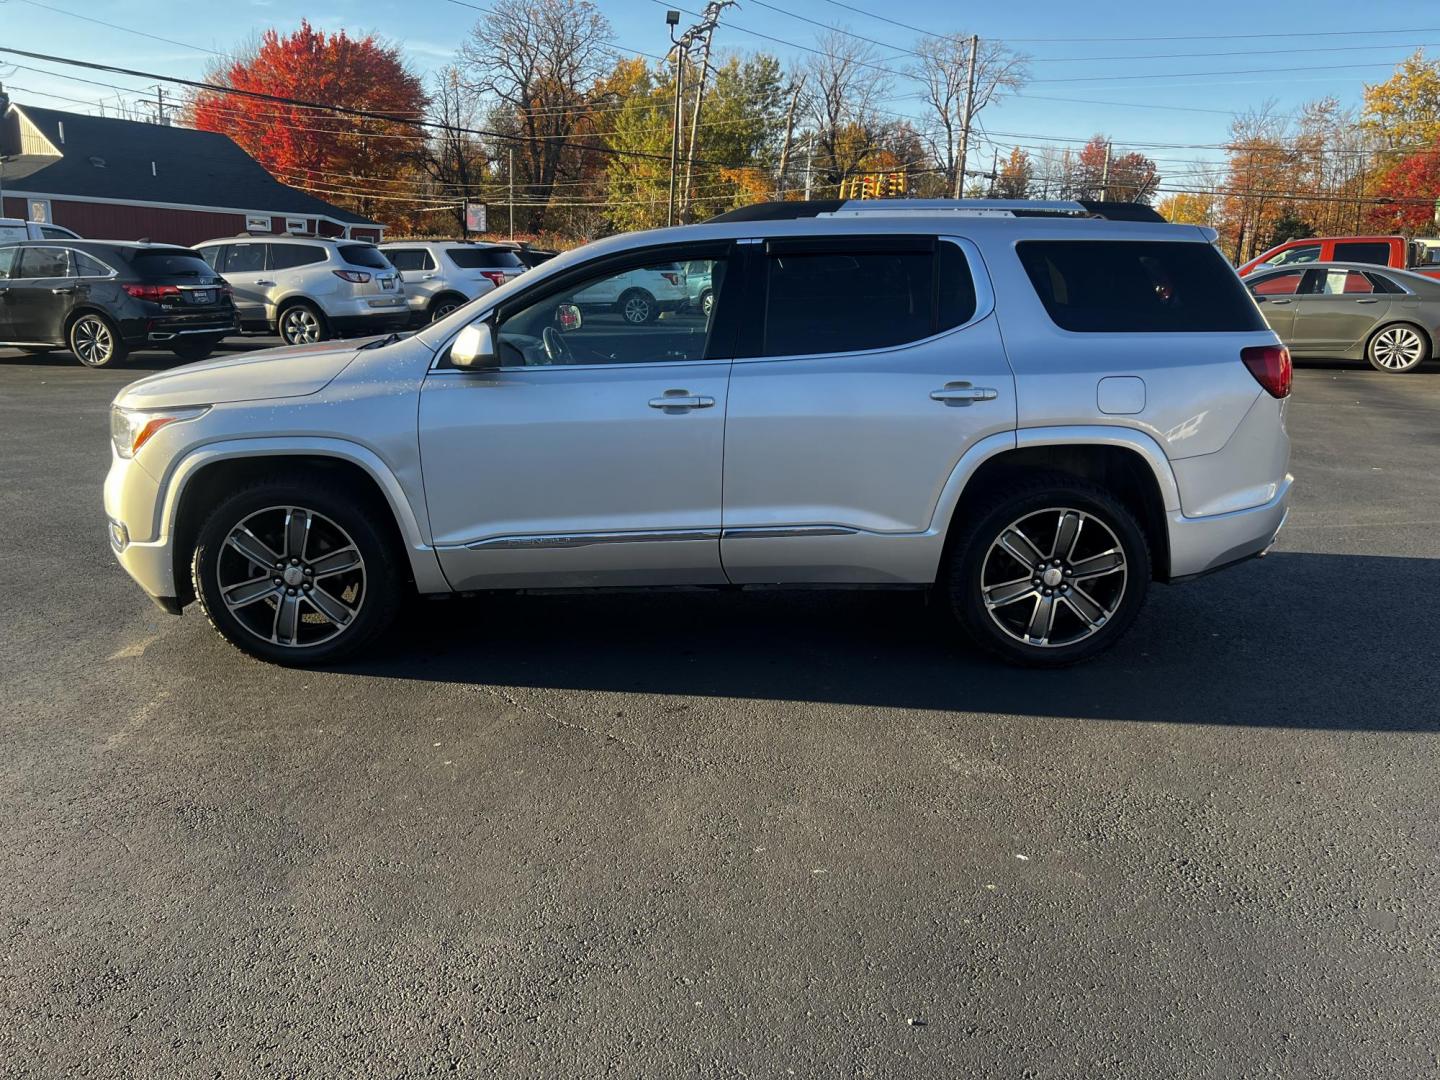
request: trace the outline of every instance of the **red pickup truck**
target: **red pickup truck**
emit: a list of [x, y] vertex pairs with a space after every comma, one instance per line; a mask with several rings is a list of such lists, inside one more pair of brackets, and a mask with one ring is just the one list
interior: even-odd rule
[[1410, 239], [1400, 236], [1347, 236], [1297, 239], [1274, 247], [1239, 268], [1242, 277], [1257, 270], [1289, 265], [1319, 262], [1353, 262], [1411, 270], [1428, 276], [1440, 278], [1440, 239]]

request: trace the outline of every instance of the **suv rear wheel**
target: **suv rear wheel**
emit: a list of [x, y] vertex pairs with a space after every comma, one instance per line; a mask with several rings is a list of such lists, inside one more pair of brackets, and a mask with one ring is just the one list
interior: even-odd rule
[[208, 358], [219, 344], [223, 337], [193, 337], [180, 339], [171, 345], [171, 351], [180, 359], [187, 362], [195, 362]]
[[323, 316], [315, 307], [306, 302], [297, 302], [285, 308], [279, 316], [279, 334], [288, 345], [308, 344], [325, 340], [330, 337], [329, 329]]
[[620, 296], [617, 306], [625, 322], [637, 325], [646, 324], [654, 321], [658, 316], [658, 306], [653, 296], [643, 289], [635, 288], [627, 291]]
[[333, 662], [368, 644], [392, 622], [400, 605], [402, 572], [389, 539], [373, 525], [364, 496], [342, 485], [338, 488], [270, 478], [241, 489], [217, 505], [201, 527], [190, 567], [195, 593], [212, 625], [231, 645], [262, 659], [291, 667]]
[[1102, 488], [1062, 474], [1041, 476], [1013, 488], [977, 509], [953, 545], [945, 588], [953, 613], [972, 641], [1011, 662], [1036, 667], [1058, 667], [1088, 659], [1110, 647], [1128, 628], [1142, 607], [1152, 571], [1146, 537], [1131, 511]]
[[113, 324], [103, 316], [96, 313], [86, 313], [75, 319], [70, 326], [67, 337], [71, 352], [86, 366], [98, 368], [121, 363], [126, 359], [129, 350]]

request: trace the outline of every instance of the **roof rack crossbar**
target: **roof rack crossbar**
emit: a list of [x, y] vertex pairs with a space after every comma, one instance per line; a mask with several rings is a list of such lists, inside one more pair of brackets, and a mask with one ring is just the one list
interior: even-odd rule
[[871, 199], [867, 200], [825, 200], [760, 203], [716, 216], [712, 221], [747, 221], [796, 219], [810, 217], [851, 217], [948, 214], [973, 217], [1047, 217], [1100, 218], [1105, 220], [1163, 223], [1164, 219], [1154, 208], [1142, 203], [1083, 200], [956, 199]]

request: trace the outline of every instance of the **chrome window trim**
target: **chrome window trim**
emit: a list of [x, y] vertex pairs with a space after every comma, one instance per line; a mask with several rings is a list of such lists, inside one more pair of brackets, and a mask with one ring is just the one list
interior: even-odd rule
[[722, 536], [719, 528], [703, 529], [645, 530], [567, 534], [528, 534], [498, 536], [455, 545], [442, 545], [441, 549], [465, 548], [471, 550], [558, 549], [565, 549], [617, 543], [717, 540]]
[[803, 538], [810, 537], [859, 535], [863, 530], [839, 525], [818, 524], [789, 526], [753, 526], [689, 529], [610, 531], [567, 534], [525, 534], [503, 535], [453, 544], [437, 545], [437, 550], [513, 550], [568, 549], [604, 544], [625, 543], [739, 539]]
[[[83, 255], [106, 268], [107, 273], [100, 275], [85, 275], [71, 274], [34, 278], [24, 278], [10, 277], [3, 280], [12, 282], [21, 281], [103, 281], [110, 280], [118, 276], [118, 272], [106, 261], [93, 253], [67, 245], [56, 245], [56, 241], [31, 241], [30, 244], [44, 244], [47, 250], [62, 250], [70, 254], [72, 268], [76, 263], [75, 255]], [[16, 266], [22, 254], [26, 243], [22, 242], [16, 246], [22, 249], [16, 253]]]
[[[928, 336], [899, 344], [861, 350], [848, 350], [818, 353], [786, 354], [735, 358], [734, 362], [740, 364], [849, 357], [869, 357], [880, 356], [933, 343], [965, 330], [988, 318], [994, 312], [995, 300], [993, 285], [979, 248], [966, 238], [950, 234], [934, 234], [937, 242], [954, 244], [960, 249], [970, 270], [976, 294], [976, 308], [970, 319], [963, 323]], [[786, 236], [787, 240], [801, 238]], [[764, 242], [757, 238], [754, 243]]]

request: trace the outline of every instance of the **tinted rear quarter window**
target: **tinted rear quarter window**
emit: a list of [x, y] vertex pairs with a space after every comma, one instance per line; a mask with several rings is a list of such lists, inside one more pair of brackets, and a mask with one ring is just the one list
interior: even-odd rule
[[130, 261], [137, 274], [145, 278], [196, 277], [211, 279], [213, 271], [204, 258], [197, 252], [184, 249], [136, 250]]
[[525, 265], [511, 249], [462, 247], [446, 248], [446, 255], [461, 269], [523, 269]]
[[288, 269], [327, 262], [328, 256], [326, 249], [310, 245], [277, 243], [270, 245], [270, 268], [277, 270]]
[[1017, 244], [1017, 252], [1031, 282], [1054, 324], [1068, 331], [1110, 333], [1166, 332], [1238, 332], [1264, 330], [1266, 325], [1233, 269], [1211, 245], [1199, 242], [1078, 240], [1074, 241], [1025, 241]]
[[346, 263], [378, 270], [390, 270], [392, 266], [381, 251], [373, 245], [367, 244], [348, 244], [339, 246], [339, 254]]
[[1356, 243], [1357, 242], [1341, 243], [1336, 242], [1334, 250], [1334, 261], [1364, 263], [1384, 266], [1389, 264], [1391, 253], [1391, 247], [1388, 243], [1382, 242]]

